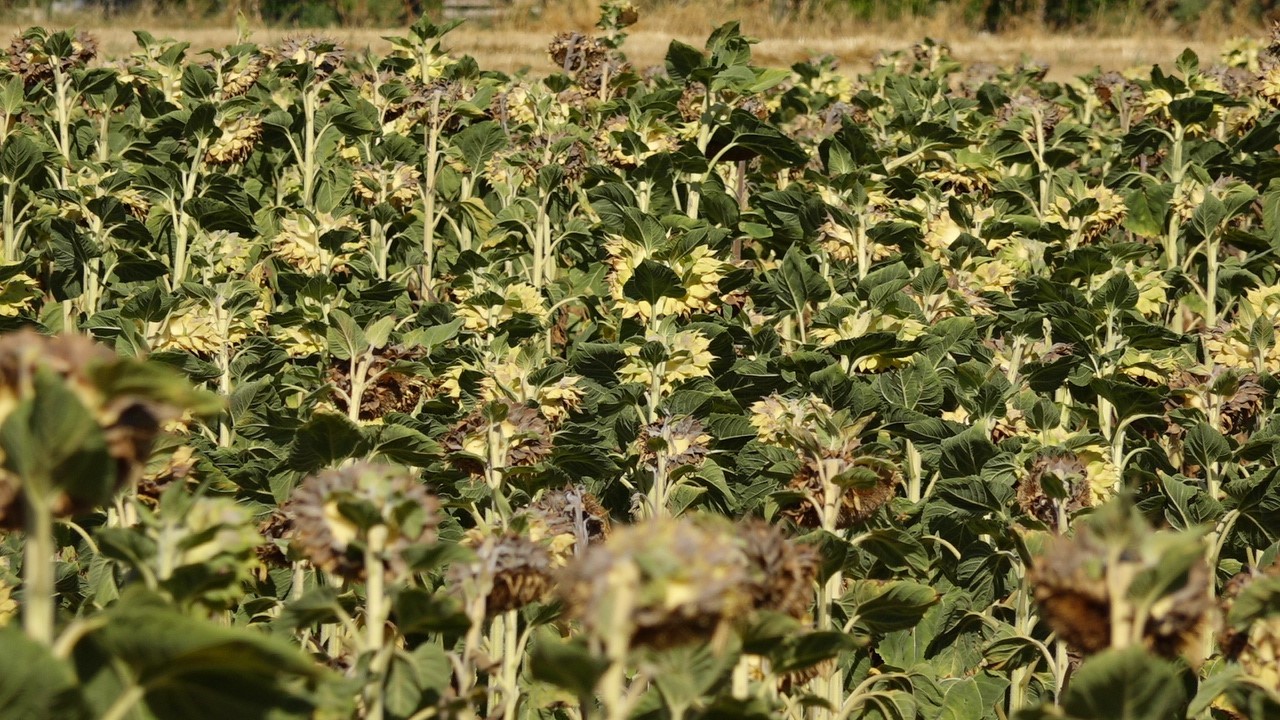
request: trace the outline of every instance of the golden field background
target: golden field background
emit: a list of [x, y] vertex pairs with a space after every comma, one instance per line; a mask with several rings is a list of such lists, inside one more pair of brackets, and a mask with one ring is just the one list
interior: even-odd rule
[[[661, 10], [643, 13], [623, 48], [637, 69], [660, 64], [672, 38], [700, 47], [714, 26], [739, 19], [746, 35], [760, 39], [754, 50], [758, 64], [783, 67], [816, 55], [830, 54], [840, 59], [846, 71], [863, 70], [878, 51], [902, 49], [928, 36], [948, 43], [959, 61], [1009, 64], [1029, 59], [1050, 65], [1049, 79], [1063, 80], [1100, 67], [1107, 71], [1170, 63], [1188, 46], [1204, 57], [1214, 57], [1228, 39], [1241, 36], [1266, 37], [1269, 27], [1206, 22], [1190, 30], [1137, 19], [1062, 32], [1043, 27], [1023, 27], [999, 34], [977, 32], [944, 13], [933, 17], [867, 23], [831, 15], [803, 20], [776, 20], [766, 5], [730, 5], [719, 3], [689, 3], [664, 6]], [[454, 54], [472, 54], [483, 68], [513, 73], [525, 69], [536, 76], [553, 71], [544, 50], [553, 34], [567, 30], [592, 32], [597, 6], [587, 0], [573, 0], [550, 7], [538, 14], [516, 12], [512, 18], [491, 23], [470, 21], [446, 36], [445, 47]], [[234, 42], [237, 36], [236, 14], [230, 10], [193, 28], [184, 18], [145, 13], [108, 19], [87, 14], [57, 16], [46, 26], [85, 29], [98, 38], [104, 57], [119, 57], [137, 47], [131, 29], [142, 28], [157, 36], [191, 42], [193, 52]], [[339, 40], [350, 50], [385, 51], [389, 46], [384, 36], [404, 33], [404, 28], [339, 28], [311, 30], [253, 27], [251, 40], [265, 45], [300, 33], [315, 33]], [[32, 22], [18, 20], [0, 14], [0, 38], [10, 37]]]

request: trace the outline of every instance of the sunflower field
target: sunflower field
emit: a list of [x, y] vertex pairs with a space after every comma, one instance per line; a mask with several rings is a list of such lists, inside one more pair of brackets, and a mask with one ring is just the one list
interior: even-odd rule
[[200, 51], [141, 32], [129, 57], [101, 59], [89, 34], [31, 28], [0, 52], [0, 716], [7, 720], [444, 719], [1149, 720], [1280, 718], [1280, 340], [1280, 36], [1233, 43], [1212, 60], [1186, 53], [1162, 67], [1047, 83], [1043, 65], [961, 67], [936, 40], [882, 54], [860, 75], [821, 57], [785, 70], [757, 66], [736, 22], [715, 29], [702, 49], [673, 41], [662, 68], [632, 68], [624, 52], [634, 6], [605, 4], [597, 32], [556, 35], [543, 74], [504, 76], [443, 49], [449, 26], [420, 21], [378, 56], [313, 36]]

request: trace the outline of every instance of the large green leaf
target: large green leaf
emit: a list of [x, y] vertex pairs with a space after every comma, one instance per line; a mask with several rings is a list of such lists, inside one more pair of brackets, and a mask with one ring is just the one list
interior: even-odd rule
[[70, 666], [54, 657], [47, 648], [27, 638], [15, 624], [0, 629], [0, 696], [0, 716], [8, 720], [73, 720], [88, 717], [76, 686], [75, 677]]
[[[157, 597], [144, 592], [130, 592], [102, 616], [103, 623], [75, 646], [73, 654], [83, 680], [106, 673], [112, 676], [122, 691], [112, 696], [94, 692], [88, 700], [97, 714], [122, 704], [136, 708], [132, 717], [168, 720], [309, 718], [315, 705], [305, 688], [325, 679], [327, 673], [285, 640], [247, 629], [218, 626], [176, 610]], [[92, 682], [99, 688], [105, 685], [100, 679]]]
[[1074, 675], [1062, 706], [1074, 720], [1180, 720], [1184, 715], [1187, 703], [1186, 690], [1174, 663], [1152, 656], [1139, 646], [1120, 650], [1108, 650], [1087, 660]]

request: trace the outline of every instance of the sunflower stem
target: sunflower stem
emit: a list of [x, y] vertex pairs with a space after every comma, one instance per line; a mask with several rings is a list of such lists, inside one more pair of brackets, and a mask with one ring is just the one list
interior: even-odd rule
[[382, 720], [384, 713], [384, 687], [386, 666], [390, 658], [389, 653], [384, 652], [385, 628], [388, 612], [385, 582], [386, 574], [382, 559], [388, 537], [387, 525], [379, 524], [369, 529], [365, 555], [365, 566], [367, 574], [366, 593], [366, 638], [367, 650], [372, 653], [368, 683], [366, 687], [366, 720]]
[[54, 639], [55, 613], [55, 554], [52, 513], [47, 500], [36, 492], [25, 492], [24, 497], [24, 509], [28, 525], [23, 566], [24, 610], [23, 620], [25, 633], [32, 640], [46, 646], [52, 646]]

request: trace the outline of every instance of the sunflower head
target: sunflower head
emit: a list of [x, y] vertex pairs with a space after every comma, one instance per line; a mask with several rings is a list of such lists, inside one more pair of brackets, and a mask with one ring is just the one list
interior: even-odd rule
[[411, 474], [397, 467], [370, 463], [360, 463], [335, 470], [325, 470], [307, 477], [297, 488], [284, 508], [288, 521], [292, 523], [291, 546], [319, 568], [349, 578], [361, 578], [369, 571], [366, 565], [369, 533], [375, 526], [385, 526], [387, 539], [378, 561], [399, 575], [406, 570], [405, 550], [434, 541], [439, 520], [439, 501]]
[[588, 546], [602, 542], [609, 537], [611, 526], [610, 515], [593, 494], [579, 487], [568, 485], [560, 489], [546, 491], [524, 511], [529, 528], [530, 537], [535, 540], [549, 542], [555, 559], [562, 564], [570, 549], [574, 555], [581, 555]]
[[626, 637], [632, 646], [663, 648], [719, 639], [731, 624], [751, 611], [751, 567], [741, 539], [726, 522], [711, 517], [685, 517], [619, 528], [603, 543], [592, 546], [562, 571], [559, 587], [570, 617], [581, 621], [588, 634], [597, 638]]
[[458, 422], [445, 438], [444, 447], [456, 455], [454, 461], [460, 468], [474, 474], [481, 474], [486, 464], [497, 469], [535, 465], [548, 457], [553, 448], [552, 434], [546, 420], [536, 408], [500, 398], [473, 412]]
[[473, 552], [472, 559], [452, 563], [446, 576], [446, 586], [466, 599], [483, 600], [484, 614], [488, 617], [544, 600], [552, 586], [552, 557], [546, 545], [514, 532], [507, 532], [496, 535], [472, 533], [462, 543]]
[[760, 520], [743, 523], [739, 528], [739, 534], [744, 540], [744, 551], [754, 572], [754, 579], [751, 587], [752, 605], [756, 610], [772, 610], [800, 619], [810, 612], [815, 596], [815, 585], [821, 563], [819, 552], [815, 546], [796, 542], [787, 537], [779, 527]]
[[[94, 483], [87, 467], [75, 478], [51, 478], [51, 496], [46, 498], [55, 516], [64, 517], [80, 514], [106, 501], [115, 491], [136, 481], [143, 471], [151, 449], [165, 422], [178, 416], [188, 407], [209, 405], [204, 394], [195, 393], [183, 383], [157, 373], [136, 360], [118, 358], [115, 353], [86, 336], [71, 334], [45, 336], [28, 329], [0, 335], [0, 422], [26, 407], [43, 406], [47, 398], [54, 398], [66, 410], [69, 402], [93, 420], [102, 433], [108, 464], [91, 470], [107, 472], [103, 483]], [[8, 471], [0, 472], [0, 528], [22, 528], [22, 495], [26, 480]], [[37, 452], [66, 453], [76, 448], [40, 448]]]
[[669, 416], [661, 420], [644, 426], [637, 441], [640, 447], [641, 462], [650, 469], [656, 468], [661, 455], [669, 469], [700, 465], [709, 451], [710, 436], [705, 433], [701, 422], [692, 417], [673, 418]]
[[1108, 648], [1141, 645], [1164, 657], [1182, 656], [1194, 665], [1203, 659], [1200, 654], [1209, 630], [1212, 599], [1210, 576], [1200, 539], [1167, 531], [1153, 532], [1128, 504], [1115, 502], [1099, 510], [1070, 537], [1055, 536], [1033, 565], [1028, 576], [1046, 622], [1073, 650], [1087, 656]]
[[1039, 452], [1018, 484], [1017, 499], [1024, 512], [1060, 532], [1066, 531], [1061, 520], [1082, 509], [1091, 505], [1092, 494], [1086, 466], [1074, 452], [1060, 448], [1052, 448]]
[[[801, 454], [802, 464], [786, 487], [789, 491], [799, 494], [800, 499], [782, 510], [782, 514], [801, 527], [846, 529], [864, 524], [882, 507], [895, 497], [902, 480], [901, 471], [894, 463], [874, 456], [861, 454], [855, 449], [836, 451], [825, 451], [819, 455]], [[829, 491], [839, 495], [829, 509], [835, 513], [835, 517], [827, 517]]]

